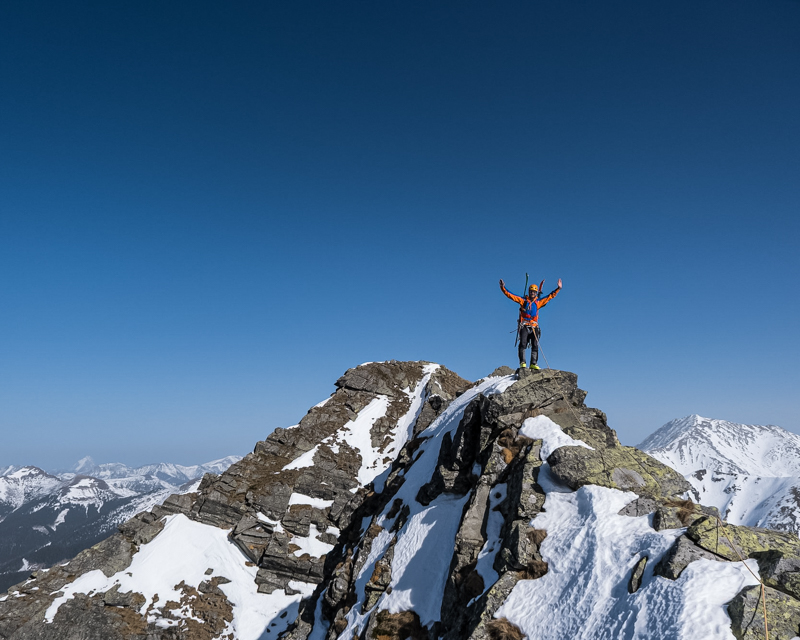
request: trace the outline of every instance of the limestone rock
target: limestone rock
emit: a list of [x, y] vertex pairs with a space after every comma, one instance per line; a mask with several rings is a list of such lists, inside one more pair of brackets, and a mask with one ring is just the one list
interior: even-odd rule
[[658, 504], [654, 499], [645, 497], [639, 497], [631, 502], [619, 511], [619, 515], [624, 515], [632, 517], [638, 517], [646, 515], [653, 512], [657, 508]]
[[705, 550], [695, 544], [685, 535], [678, 537], [673, 545], [656, 566], [653, 573], [676, 581], [688, 564], [696, 560], [705, 559], [719, 561], [721, 558], [708, 551]]
[[[764, 624], [764, 617], [761, 598], [761, 587], [757, 585], [744, 588], [728, 605], [728, 613], [732, 622], [731, 629], [737, 640], [764, 640], [766, 636]], [[800, 602], [793, 598], [769, 587], [765, 587], [767, 620], [769, 627], [769, 637], [774, 640], [789, 640], [800, 635]]]
[[740, 557], [736, 550], [730, 546], [732, 542], [744, 558], [756, 557], [767, 552], [779, 552], [787, 558], [800, 558], [800, 541], [795, 534], [753, 527], [744, 527], [721, 523], [718, 519], [708, 516], [699, 519], [687, 530], [686, 535], [699, 546], [730, 561], [738, 561]]
[[677, 472], [644, 453], [632, 447], [615, 446], [599, 450], [594, 450], [576, 446], [566, 446], [555, 450], [548, 459], [553, 475], [560, 481], [575, 490], [584, 485], [593, 484], [626, 491], [631, 491], [643, 497], [660, 499], [680, 496], [691, 488], [690, 484]]
[[432, 636], [427, 628], [422, 625], [417, 614], [411, 610], [397, 613], [390, 613], [386, 611], [379, 611], [372, 615], [363, 637], [378, 640], [431, 640]]
[[422, 378], [424, 362], [402, 362], [390, 361], [392, 362], [371, 363], [347, 370], [335, 383], [338, 388], [367, 392], [380, 395], [395, 396], [400, 394], [404, 388], [413, 387], [414, 383]]
[[134, 544], [138, 546], [149, 542], [162, 530], [164, 526], [163, 522], [159, 520], [151, 513], [144, 511], [118, 526], [120, 533]]
[[648, 556], [644, 556], [638, 560], [632, 571], [631, 577], [629, 581], [628, 592], [632, 594], [636, 592], [641, 585], [642, 579], [646, 566], [648, 560]]
[[667, 499], [658, 505], [654, 514], [653, 521], [653, 525], [654, 529], [658, 530], [683, 528], [689, 526], [698, 519], [707, 516], [718, 517], [720, 512], [714, 507], [706, 507], [695, 503], [689, 500]]
[[787, 555], [779, 551], [771, 551], [760, 555], [757, 559], [762, 580], [767, 585], [800, 600], [800, 558]]

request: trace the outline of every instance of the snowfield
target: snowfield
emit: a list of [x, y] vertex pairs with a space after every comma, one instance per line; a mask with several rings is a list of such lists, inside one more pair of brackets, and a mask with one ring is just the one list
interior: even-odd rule
[[[245, 557], [227, 538], [229, 531], [198, 523], [179, 514], [167, 517], [164, 530], [149, 543], [142, 546], [128, 568], [110, 577], [97, 570], [86, 573], [63, 588], [63, 595], [55, 599], [45, 614], [45, 621], [51, 624], [60, 606], [80, 592], [87, 595], [106, 591], [118, 584], [120, 593], [132, 591], [144, 594], [146, 601], [140, 611], [143, 615], [158, 594], [157, 603], [180, 602], [183, 594], [174, 587], [182, 581], [195, 589], [203, 581], [216, 576], [223, 576], [232, 582], [218, 585], [233, 605], [233, 621], [230, 629], [238, 640], [258, 640], [268, 627], [275, 634], [295, 618], [300, 600], [313, 592], [315, 585], [307, 583], [294, 583], [290, 586], [301, 592], [288, 597], [282, 589], [269, 594], [258, 593], [255, 579], [257, 567], [245, 565]], [[162, 617], [160, 607], [156, 604], [148, 616], [148, 622], [164, 627], [174, 625], [175, 621]], [[183, 607], [180, 611], [181, 617], [192, 617], [191, 607]], [[283, 619], [278, 616], [285, 611], [289, 612]]]
[[[549, 533], [541, 545], [542, 558], [548, 563], [548, 572], [538, 579], [519, 581], [495, 616], [507, 618], [525, 632], [530, 640], [561, 640], [565, 638], [580, 638], [588, 640], [651, 640], [655, 638], [682, 640], [734, 640], [725, 606], [743, 587], [758, 583], [743, 564], [702, 560], [691, 563], [676, 581], [653, 575], [653, 567], [684, 530], [655, 531], [650, 524], [651, 516], [633, 517], [617, 515], [619, 511], [636, 498], [636, 494], [593, 485], [585, 486], [573, 492], [554, 481], [545, 462], [540, 470], [539, 483], [546, 492], [544, 510], [531, 521], [531, 526]], [[541, 416], [526, 421], [525, 432], [543, 438], [542, 460], [569, 438], [548, 418]], [[635, 594], [628, 594], [628, 583], [632, 570], [642, 556], [649, 557], [641, 586]], [[756, 560], [748, 560], [751, 570], [758, 573]]]

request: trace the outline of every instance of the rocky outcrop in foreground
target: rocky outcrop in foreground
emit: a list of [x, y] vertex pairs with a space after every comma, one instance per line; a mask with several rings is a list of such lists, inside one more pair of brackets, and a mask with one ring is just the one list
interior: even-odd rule
[[0, 598], [0, 639], [102, 639], [213, 638], [320, 640], [344, 639], [647, 638], [764, 638], [760, 585], [750, 572], [764, 580], [770, 637], [791, 639], [800, 631], [800, 541], [792, 534], [723, 524], [715, 511], [687, 500], [690, 485], [681, 475], [635, 448], [622, 446], [601, 411], [587, 407], [575, 374], [552, 370], [514, 372], [506, 367], [473, 385], [442, 367], [428, 363], [391, 362], [362, 365], [345, 373], [331, 398], [310, 410], [297, 427], [276, 430], [249, 455], [219, 476], [207, 475], [195, 494], [173, 495], [161, 505], [124, 523], [115, 535], [63, 565], [39, 572]]

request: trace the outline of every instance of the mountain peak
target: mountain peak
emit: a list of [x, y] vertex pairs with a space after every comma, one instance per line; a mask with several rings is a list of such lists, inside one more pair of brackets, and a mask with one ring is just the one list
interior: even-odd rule
[[[692, 487], [680, 474], [638, 450], [620, 445], [603, 412], [586, 406], [575, 373], [551, 370], [504, 372], [471, 383], [442, 367], [423, 362], [391, 362], [365, 364], [345, 372], [328, 401], [313, 406], [297, 425], [272, 432], [254, 451], [219, 475], [207, 474], [193, 494], [177, 495], [121, 524], [118, 533], [70, 562], [22, 583], [0, 606], [0, 620], [12, 608], [24, 607], [26, 629], [45, 628], [53, 637], [72, 628], [106, 632], [108, 640], [124, 640], [114, 627], [123, 607], [126, 622], [154, 638], [201, 637], [195, 625], [202, 615], [205, 638], [228, 634], [237, 640], [351, 638], [482, 640], [493, 637], [539, 637], [593, 638], [628, 637], [632, 629], [645, 638], [727, 638], [737, 608], [725, 606], [756, 582], [739, 562], [692, 563], [711, 543], [687, 538], [691, 523], [713, 524], [714, 511], [681, 499]], [[72, 487], [90, 500], [95, 487], [79, 482]], [[690, 594], [701, 594], [702, 610], [695, 608]], [[667, 573], [652, 573], [663, 557]], [[682, 566], [685, 548], [698, 549]], [[741, 608], [736, 625], [752, 618]], [[776, 548], [764, 535], [760, 550]], [[225, 615], [206, 617], [212, 609]]]
[[96, 467], [94, 460], [90, 456], [86, 456], [81, 459], [72, 467], [72, 471], [78, 474], [88, 474]]
[[696, 499], [718, 508], [725, 518], [735, 524], [764, 527], [800, 532], [800, 436], [773, 425], [748, 425], [693, 415], [666, 423], [638, 446], [655, 458], [677, 470], [692, 483]]

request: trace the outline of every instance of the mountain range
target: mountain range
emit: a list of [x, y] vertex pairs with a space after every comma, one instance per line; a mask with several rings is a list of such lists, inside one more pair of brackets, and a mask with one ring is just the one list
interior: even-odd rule
[[30, 574], [32, 570], [49, 566], [65, 560], [105, 538], [121, 523], [138, 513], [162, 502], [172, 493], [191, 491], [205, 473], [220, 473], [241, 458], [235, 455], [201, 465], [185, 466], [162, 463], [132, 468], [118, 463], [95, 465], [91, 458], [83, 458], [71, 471], [50, 473], [33, 466], [5, 468], [0, 476], [0, 589], [4, 589]]
[[717, 508], [687, 499], [696, 490], [683, 474], [637, 448], [621, 445], [602, 411], [587, 406], [574, 372], [501, 368], [473, 383], [432, 362], [370, 362], [344, 372], [330, 398], [310, 409], [297, 426], [275, 430], [249, 454], [220, 474], [206, 474], [193, 491], [177, 494], [119, 524], [118, 531], [70, 560], [33, 573], [0, 596], [0, 637], [4, 640], [212, 640], [355, 640], [551, 640], [569, 638], [592, 640], [756, 640], [766, 637], [783, 640], [800, 637], [800, 540], [795, 533], [724, 523]]
[[692, 494], [696, 501], [716, 507], [727, 521], [735, 524], [776, 529], [800, 534], [800, 436], [773, 425], [747, 425], [692, 415], [667, 423], [637, 446], [655, 458], [677, 470], [693, 485]]

